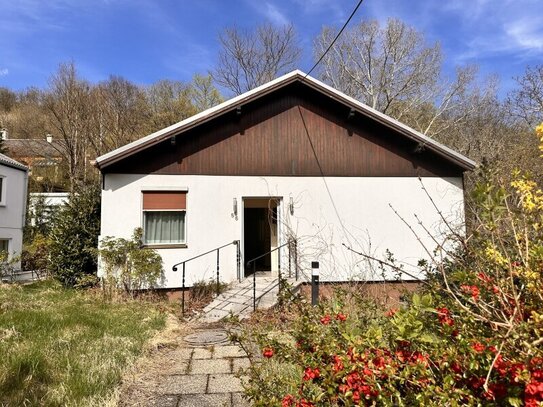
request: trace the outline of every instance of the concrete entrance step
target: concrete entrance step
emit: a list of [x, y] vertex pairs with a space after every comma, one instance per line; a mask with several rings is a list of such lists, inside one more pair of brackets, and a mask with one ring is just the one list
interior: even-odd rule
[[[202, 322], [217, 322], [228, 316], [233, 315], [237, 316], [241, 319], [248, 318], [253, 311], [253, 279], [252, 276], [238, 282], [234, 283], [229, 289], [215, 298], [211, 303], [206, 306], [198, 319]], [[257, 275], [256, 280], [256, 304], [258, 309], [266, 309], [276, 305], [279, 291], [279, 281], [278, 277]], [[293, 278], [287, 278], [286, 281], [293, 289], [297, 289], [302, 283], [301, 279], [297, 281]]]

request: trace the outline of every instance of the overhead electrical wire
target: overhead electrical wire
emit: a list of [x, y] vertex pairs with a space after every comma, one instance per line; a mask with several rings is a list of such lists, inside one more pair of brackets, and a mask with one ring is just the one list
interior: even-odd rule
[[[331, 191], [326, 180], [325, 175], [313, 143], [300, 106], [297, 107], [301, 118], [304, 129], [315, 159], [326, 189], [339, 222], [344, 235], [350, 245], [351, 243], [347, 231], [339, 213], [338, 209], [336, 205]], [[336, 42], [352, 19], [363, 2], [363, 0], [359, 0], [356, 6], [336, 36], [324, 52], [305, 76], [304, 78], [307, 78], [311, 72], [315, 69]]]
[[305, 76], [309, 76], [313, 70], [317, 67], [324, 57], [330, 50], [334, 44], [340, 36], [356, 13], [359, 7], [360, 7], [364, 0], [359, 0], [358, 4], [356, 6], [349, 17], [344, 24], [334, 39], [329, 45], [327, 49], [325, 51], [308, 72]]

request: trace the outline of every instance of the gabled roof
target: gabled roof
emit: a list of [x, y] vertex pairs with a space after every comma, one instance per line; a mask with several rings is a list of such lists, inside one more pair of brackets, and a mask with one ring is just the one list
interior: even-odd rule
[[222, 114], [233, 110], [240, 106], [297, 81], [302, 83], [338, 101], [392, 129], [433, 151], [444, 159], [457, 165], [466, 170], [471, 170], [476, 167], [476, 163], [470, 159], [423, 134], [396, 120], [370, 107], [306, 74], [299, 70], [295, 70], [276, 79], [186, 119], [98, 157], [95, 164], [100, 170], [122, 159], [166, 140], [171, 136], [176, 135], [208, 121]]
[[24, 171], [27, 171], [28, 169], [27, 167], [20, 163], [3, 154], [0, 153], [0, 165], [4, 165], [10, 167]]
[[64, 144], [60, 141], [56, 140], [49, 142], [44, 139], [4, 139], [4, 144], [9, 154], [20, 159], [29, 157], [38, 158], [61, 158], [62, 156], [61, 151], [65, 150]]

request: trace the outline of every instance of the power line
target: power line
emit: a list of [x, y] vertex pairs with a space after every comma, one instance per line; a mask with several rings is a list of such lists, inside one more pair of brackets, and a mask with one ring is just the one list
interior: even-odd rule
[[[320, 173], [334, 210], [339, 222], [345, 238], [349, 241], [348, 232], [347, 234], [346, 228], [342, 220], [330, 189], [326, 180], [325, 175], [313, 143], [300, 106], [298, 106], [298, 109], [304, 129]], [[332, 47], [341, 35], [362, 4], [363, 0], [359, 0], [358, 3], [336, 36], [325, 51], [305, 76], [305, 79], [315, 69]]]
[[330, 44], [328, 47], [318, 60], [309, 71], [306, 75], [306, 77], [313, 71], [322, 60], [324, 57], [329, 51], [345, 29], [363, 2], [363, 0], [359, 0], [358, 4], [356, 6], [349, 17], [340, 30], [334, 39]]
[[331, 203], [339, 222], [344, 235], [348, 242], [351, 244], [349, 238], [346, 228], [342, 220], [330, 189], [326, 180], [325, 175], [312, 140], [301, 109], [298, 104], [298, 109], [305, 132], [306, 136], [308, 140], [316, 162], [327, 192], [329, 196]]

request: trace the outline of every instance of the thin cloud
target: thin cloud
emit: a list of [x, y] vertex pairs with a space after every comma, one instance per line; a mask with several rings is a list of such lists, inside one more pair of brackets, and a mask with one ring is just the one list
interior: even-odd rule
[[521, 19], [505, 25], [505, 31], [509, 37], [515, 44], [518, 47], [524, 50], [543, 51], [543, 31], [541, 28], [540, 21], [533, 19], [531, 21], [527, 19]]
[[264, 14], [268, 20], [270, 20], [273, 24], [280, 25], [285, 25], [289, 24], [289, 21], [287, 17], [273, 4], [269, 2], [268, 1], [264, 10]]
[[9, 74], [9, 72], [8, 68], [3, 68], [1, 69], [0, 70], [0, 76], [5, 76]]
[[295, 0], [295, 3], [299, 5], [303, 13], [308, 15], [321, 13], [324, 11], [331, 12], [334, 20], [343, 20], [345, 17], [351, 6], [348, 2], [333, 1], [327, 0]]
[[535, 19], [518, 18], [512, 17], [507, 21], [498, 24], [496, 29], [491, 32], [483, 32], [475, 34], [472, 39], [467, 42], [467, 46], [464, 51], [456, 55], [454, 59], [456, 63], [463, 63], [484, 58], [505, 56], [509, 55], [519, 61], [528, 60], [532, 58], [537, 58], [543, 55], [543, 31], [538, 23]]

